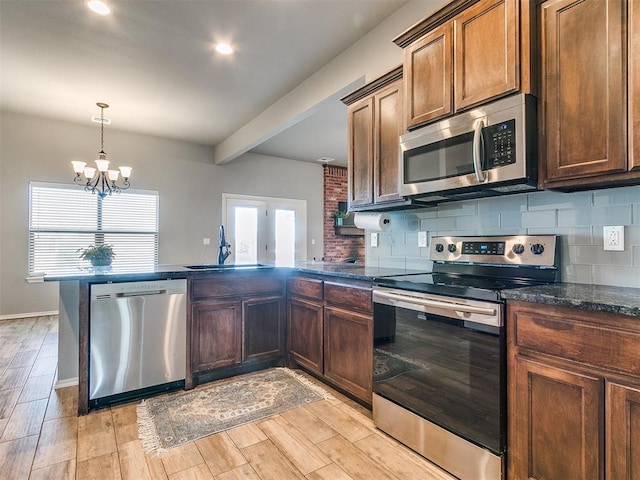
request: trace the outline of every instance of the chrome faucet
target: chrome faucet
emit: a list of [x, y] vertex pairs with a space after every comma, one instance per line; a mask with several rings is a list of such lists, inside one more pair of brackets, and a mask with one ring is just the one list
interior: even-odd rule
[[219, 231], [219, 238], [220, 236], [219, 245], [219, 249], [218, 264], [220, 265], [224, 264], [225, 260], [231, 255], [230, 249], [231, 245], [227, 243], [225, 236], [224, 226], [221, 225]]

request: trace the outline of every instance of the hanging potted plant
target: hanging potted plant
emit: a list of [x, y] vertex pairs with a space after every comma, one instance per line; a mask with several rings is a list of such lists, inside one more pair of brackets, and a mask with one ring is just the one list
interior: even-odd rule
[[92, 266], [97, 267], [106, 267], [111, 265], [113, 257], [115, 256], [112, 245], [107, 244], [97, 244], [99, 245], [94, 245], [84, 248], [82, 248], [78, 251], [81, 251], [80, 258], [91, 262]]
[[339, 226], [343, 225], [344, 218], [346, 218], [347, 214], [347, 212], [341, 211], [339, 210], [333, 213], [334, 223], [335, 226]]

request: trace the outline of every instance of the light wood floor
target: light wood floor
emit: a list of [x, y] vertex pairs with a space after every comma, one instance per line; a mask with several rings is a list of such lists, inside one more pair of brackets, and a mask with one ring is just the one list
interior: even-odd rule
[[250, 424], [204, 438], [169, 451], [160, 458], [143, 452], [137, 433], [135, 403], [97, 411], [78, 419], [76, 387], [53, 390], [57, 361], [57, 316], [0, 321], [0, 479], [108, 479], [231, 480], [235, 479], [266, 480], [307, 479], [311, 480], [386, 479], [454, 480], [450, 476], [374, 428], [369, 411], [334, 391], [336, 401], [321, 401]]

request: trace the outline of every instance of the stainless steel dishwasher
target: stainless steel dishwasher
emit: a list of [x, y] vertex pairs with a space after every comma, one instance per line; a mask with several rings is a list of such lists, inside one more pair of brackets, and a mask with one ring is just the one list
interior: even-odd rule
[[177, 388], [184, 387], [186, 360], [186, 279], [100, 284], [91, 285], [89, 379], [89, 407], [101, 407]]

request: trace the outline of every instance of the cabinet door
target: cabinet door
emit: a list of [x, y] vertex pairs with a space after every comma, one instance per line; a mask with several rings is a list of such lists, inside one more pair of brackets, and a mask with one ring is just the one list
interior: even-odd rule
[[498, 96], [517, 90], [519, 86], [519, 27], [518, 2], [514, 0], [483, 0], [461, 13], [454, 21], [455, 41], [455, 91], [454, 95], [456, 111]]
[[606, 407], [607, 415], [607, 435], [606, 446], [607, 480], [630, 480], [640, 478], [640, 388], [634, 388], [608, 382]]
[[628, 72], [629, 78], [629, 86], [628, 90], [629, 98], [629, 127], [630, 135], [629, 142], [630, 146], [629, 169], [640, 169], [640, 0], [634, 0], [629, 3], [629, 49], [628, 54], [629, 68]]
[[543, 158], [546, 163], [546, 183], [556, 180], [568, 179], [627, 171], [625, 106], [626, 98], [626, 70], [623, 63], [625, 57], [624, 0], [552, 0], [542, 5], [542, 95], [544, 135]]
[[240, 301], [207, 302], [196, 302], [192, 306], [192, 322], [193, 346], [192, 359], [194, 372], [200, 372], [241, 363], [241, 324], [242, 306]]
[[323, 374], [323, 305], [296, 298], [290, 298], [288, 302], [288, 348], [290, 358], [301, 365], [320, 374]]
[[373, 142], [374, 102], [372, 97], [368, 97], [348, 107], [348, 111], [349, 151], [348, 150], [349, 200], [349, 206], [373, 204], [373, 155], [374, 151]]
[[374, 202], [378, 203], [400, 199], [399, 188], [399, 137], [402, 133], [402, 82], [398, 81], [374, 96], [375, 108], [374, 175]]
[[515, 405], [509, 405], [510, 419], [509, 478], [524, 479], [604, 479], [602, 442], [603, 422], [603, 380], [586, 375], [529, 360], [515, 356]]
[[282, 296], [267, 297], [250, 299], [242, 302], [243, 314], [243, 340], [242, 357], [243, 361], [257, 361], [280, 356], [284, 354], [284, 330], [283, 326], [284, 312], [283, 305], [284, 301]]
[[325, 376], [343, 388], [365, 401], [371, 402], [372, 380], [372, 360], [373, 354], [372, 317], [370, 316], [331, 307], [325, 307], [324, 321], [325, 337], [324, 358]]
[[453, 52], [451, 23], [447, 23], [435, 29], [416, 42], [404, 49], [404, 68], [405, 116], [407, 128], [445, 116], [452, 112], [453, 71], [452, 64]]

